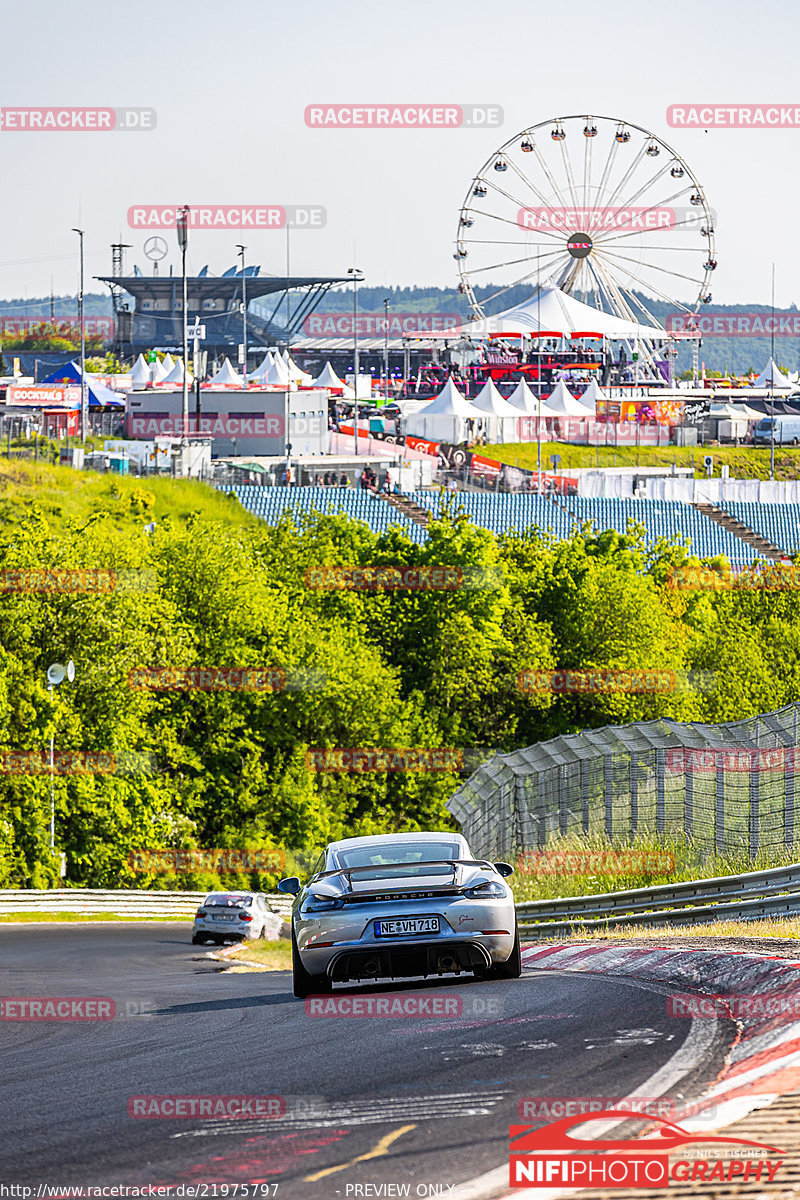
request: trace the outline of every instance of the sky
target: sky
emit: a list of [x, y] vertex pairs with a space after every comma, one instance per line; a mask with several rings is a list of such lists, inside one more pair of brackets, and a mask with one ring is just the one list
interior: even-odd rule
[[[675, 129], [666, 122], [671, 104], [800, 104], [796, 67], [800, 7], [768, 0], [673, 1], [662, 9], [651, 0], [574, 0], [567, 6], [533, 0], [507, 0], [497, 7], [480, 0], [378, 0], [304, 0], [298, 5], [246, 0], [137, 0], [137, 5], [45, 0], [42, 6], [13, 5], [4, 15], [3, 107], [130, 107], [156, 109], [154, 131], [0, 131], [6, 168], [0, 198], [4, 243], [0, 252], [0, 297], [75, 292], [78, 268], [76, 225], [85, 230], [87, 292], [103, 290], [91, 277], [110, 272], [110, 243], [131, 242], [126, 263], [151, 271], [142, 249], [148, 233], [127, 225], [129, 207], [180, 204], [318, 206], [326, 211], [325, 227], [293, 231], [288, 241], [292, 273], [343, 275], [355, 265], [370, 286], [453, 286], [459, 281], [453, 255], [459, 210], [470, 180], [495, 149], [520, 130], [558, 115], [589, 113], [627, 120], [663, 138], [689, 163], [716, 214], [718, 267], [714, 279], [714, 303], [769, 303], [773, 261], [777, 307], [800, 302], [800, 244], [792, 235], [800, 186], [800, 129]], [[401, 103], [500, 105], [503, 125], [495, 128], [381, 129], [308, 128], [304, 116], [306, 105]], [[220, 273], [235, 263], [236, 243], [247, 243], [247, 261], [274, 275], [286, 272], [287, 238], [282, 230], [214, 229], [190, 233], [188, 269]], [[179, 264], [175, 230], [160, 232], [170, 247], [161, 272]]]

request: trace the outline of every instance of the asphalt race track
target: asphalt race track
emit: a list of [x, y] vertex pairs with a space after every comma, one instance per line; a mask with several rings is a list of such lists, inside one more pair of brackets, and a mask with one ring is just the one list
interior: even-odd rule
[[[618, 979], [528, 971], [520, 980], [477, 983], [455, 979], [405, 987], [349, 989], [346, 994], [392, 997], [433, 993], [464, 1004], [459, 1017], [311, 1017], [292, 995], [289, 973], [227, 974], [190, 943], [188, 924], [0, 926], [0, 992], [3, 997], [112, 997], [118, 1015], [109, 1021], [0, 1021], [0, 1091], [3, 1101], [0, 1183], [38, 1186], [263, 1183], [282, 1199], [449, 1194], [448, 1185], [461, 1184], [507, 1162], [509, 1125], [524, 1119], [517, 1105], [527, 1097], [627, 1097], [659, 1073], [652, 1096], [694, 1097], [701, 1083], [713, 1077], [734, 1032], [725, 1022], [677, 1020], [666, 1015], [665, 989]], [[287, 1114], [276, 1119], [144, 1119], [128, 1116], [129, 1097], [154, 1096], [284, 1096]]]

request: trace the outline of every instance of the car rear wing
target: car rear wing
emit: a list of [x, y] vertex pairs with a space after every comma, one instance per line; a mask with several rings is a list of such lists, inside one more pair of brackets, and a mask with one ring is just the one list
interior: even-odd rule
[[423, 862], [390, 864], [376, 864], [359, 867], [344, 867], [316, 873], [309, 881], [329, 878], [333, 876], [342, 875], [347, 876], [348, 884], [352, 888], [352, 876], [364, 873], [386, 872], [385, 875], [375, 875], [376, 879], [395, 877], [407, 871], [411, 875], [413, 871], [418, 874], [424, 874], [424, 868], [444, 866], [451, 867], [454, 880], [457, 866], [489, 867], [493, 869], [493, 865], [487, 860], [480, 860], [444, 859], [442, 860], [427, 860]]

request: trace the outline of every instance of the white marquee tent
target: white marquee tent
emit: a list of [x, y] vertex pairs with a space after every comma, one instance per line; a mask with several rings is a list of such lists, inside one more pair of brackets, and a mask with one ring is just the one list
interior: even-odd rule
[[329, 360], [327, 360], [323, 369], [313, 382], [318, 387], [322, 387], [337, 391], [342, 391], [345, 387], [344, 382], [336, 374]]
[[520, 378], [519, 382], [507, 399], [509, 404], [519, 410], [522, 414], [535, 417], [540, 416], [544, 418], [556, 417], [561, 415], [548, 407], [544, 399], [540, 401], [531, 390], [524, 378]]
[[478, 430], [487, 434], [490, 442], [512, 442], [518, 440], [518, 422], [520, 414], [500, 393], [490, 377], [471, 403], [484, 415], [479, 423]]
[[[178, 384], [182, 385], [184, 380], [184, 367], [182, 359], [178, 358], [175, 362], [172, 369], [169, 373], [162, 381], [163, 384], [168, 385]], [[187, 370], [186, 376], [189, 384], [193, 383], [193, 377], [190, 371]]]
[[770, 357], [762, 372], [754, 382], [752, 386], [755, 388], [768, 388], [774, 390], [792, 391], [793, 385], [787, 376], [781, 372], [774, 360]]
[[274, 360], [272, 353], [267, 351], [263, 360], [247, 377], [249, 382], [260, 383], [264, 383], [266, 378], [267, 373]]
[[144, 387], [152, 381], [151, 365], [145, 360], [143, 355], [140, 353], [132, 369], [131, 378], [132, 388], [137, 390]]
[[599, 386], [595, 378], [592, 378], [587, 389], [583, 392], [579, 398], [580, 403], [594, 413], [596, 412], [596, 405], [598, 401], [606, 404], [609, 400], [609, 396]]
[[273, 361], [267, 370], [264, 377], [265, 384], [270, 387], [275, 387], [288, 388], [291, 386], [289, 376], [289, 372], [281, 356], [276, 354]]
[[536, 291], [525, 301], [501, 313], [464, 327], [467, 336], [479, 336], [491, 333], [521, 333], [551, 331], [567, 334], [579, 332], [601, 334], [613, 340], [634, 340], [638, 337], [650, 340], [665, 339], [667, 335], [664, 329], [627, 320], [601, 311], [592, 305], [584, 303], [553, 285], [546, 285]]
[[164, 362], [156, 358], [151, 365], [151, 379], [154, 384], [162, 382], [166, 377], [174, 365], [173, 362], [170, 367], [166, 367]]
[[470, 404], [458, 390], [452, 380], [448, 380], [447, 384], [437, 396], [415, 414], [409, 415], [406, 421], [406, 429], [409, 434], [435, 441], [443, 441], [457, 444], [467, 439], [469, 431], [467, 422], [471, 420], [475, 423], [485, 415], [482, 411]]
[[589, 419], [593, 419], [595, 415], [594, 410], [586, 407], [570, 393], [564, 382], [560, 380], [546, 399], [547, 406], [555, 416]]
[[222, 366], [208, 382], [207, 387], [235, 389], [242, 389], [242, 377], [235, 372], [228, 358], [229, 357], [225, 357]]

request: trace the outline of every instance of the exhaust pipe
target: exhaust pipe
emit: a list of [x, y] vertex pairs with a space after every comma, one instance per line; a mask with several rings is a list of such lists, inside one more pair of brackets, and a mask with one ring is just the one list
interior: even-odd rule
[[439, 973], [460, 973], [459, 965], [455, 957], [450, 954], [445, 954], [438, 957], [437, 969]]
[[363, 976], [373, 978], [378, 976], [380, 972], [380, 960], [376, 959], [370, 959], [365, 961], [360, 972]]

